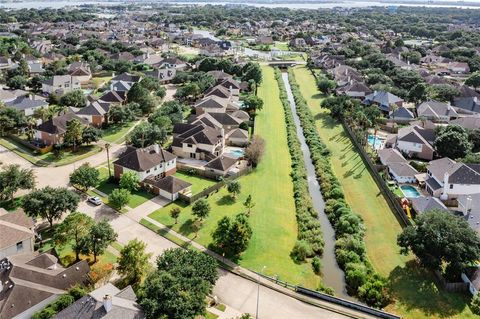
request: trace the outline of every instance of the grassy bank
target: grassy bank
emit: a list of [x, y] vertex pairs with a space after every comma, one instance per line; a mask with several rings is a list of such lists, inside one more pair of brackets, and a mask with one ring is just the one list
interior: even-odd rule
[[469, 299], [466, 295], [449, 293], [438, 290], [434, 283], [431, 275], [419, 268], [413, 261], [412, 256], [401, 256], [396, 241], [396, 237], [401, 231], [401, 227], [391, 211], [377, 186], [341, 125], [337, 123], [329, 116], [328, 111], [320, 108], [320, 103], [323, 97], [317, 90], [314, 78], [306, 67], [297, 67], [294, 71], [295, 77], [302, 93], [315, 117], [318, 131], [320, 136], [332, 154], [331, 161], [335, 173], [344, 191], [346, 200], [354, 212], [363, 217], [367, 229], [365, 239], [369, 259], [376, 270], [389, 279], [392, 288], [392, 292], [395, 302], [387, 307], [388, 311], [395, 312], [406, 318], [474, 318], [467, 304]]
[[[253, 230], [253, 235], [248, 248], [241, 256], [240, 265], [260, 272], [265, 265], [265, 273], [269, 275], [278, 275], [280, 279], [314, 288], [318, 287], [319, 277], [314, 274], [309, 264], [296, 264], [289, 256], [297, 237], [297, 225], [295, 215], [295, 207], [293, 197], [293, 187], [290, 175], [291, 171], [291, 161], [287, 143], [287, 139], [283, 109], [279, 96], [278, 85], [274, 77], [273, 69], [269, 67], [263, 67], [263, 82], [259, 89], [258, 95], [264, 100], [264, 109], [257, 115], [255, 123], [255, 134], [262, 136], [266, 142], [266, 151], [261, 163], [253, 172], [241, 178], [242, 192], [234, 203], [224, 188], [208, 197], [212, 210], [195, 240], [204, 245], [208, 245], [211, 241], [211, 234], [219, 219], [226, 215], [232, 216], [245, 210], [243, 203], [247, 196], [251, 194], [256, 205], [252, 210], [250, 220]], [[174, 203], [150, 215], [153, 218], [192, 239], [195, 234], [191, 232], [191, 224], [193, 220], [190, 207], [180, 206], [182, 212], [177, 225], [167, 214], [173, 206], [178, 204]]]

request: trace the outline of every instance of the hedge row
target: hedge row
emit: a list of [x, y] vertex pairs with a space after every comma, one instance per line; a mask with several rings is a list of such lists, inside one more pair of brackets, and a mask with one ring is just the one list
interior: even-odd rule
[[293, 72], [289, 69], [289, 78], [292, 91], [296, 104], [297, 113], [300, 119], [307, 145], [310, 147], [311, 156], [326, 204], [325, 212], [335, 231], [336, 237], [335, 254], [340, 267], [344, 270], [348, 292], [369, 305], [381, 308], [389, 302], [389, 295], [387, 289], [387, 281], [375, 272], [367, 257], [364, 240], [365, 226], [361, 217], [353, 212], [345, 201], [343, 190], [331, 167], [330, 158], [330, 153], [326, 146], [321, 140], [316, 129], [315, 120], [302, 95], [296, 82]]
[[297, 260], [302, 261], [307, 257], [311, 257], [322, 254], [324, 246], [323, 235], [321, 229], [321, 225], [318, 219], [317, 212], [314, 208], [308, 187], [307, 178], [307, 174], [299, 141], [297, 136], [296, 129], [283, 81], [279, 70], [275, 68], [275, 77], [278, 83], [280, 94], [280, 98], [284, 110], [287, 133], [288, 146], [292, 161], [291, 165], [292, 169], [291, 175], [294, 192], [294, 198], [296, 210], [296, 216], [298, 227], [298, 239], [296, 244], [292, 251], [292, 257]]

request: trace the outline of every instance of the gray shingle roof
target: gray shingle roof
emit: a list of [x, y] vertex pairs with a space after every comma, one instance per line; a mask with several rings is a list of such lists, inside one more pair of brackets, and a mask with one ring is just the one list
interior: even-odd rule
[[176, 158], [176, 156], [169, 152], [164, 150], [157, 145], [153, 145], [148, 147], [143, 148], [139, 148], [129, 147], [114, 163], [114, 164], [137, 171], [141, 171], [142, 172], [150, 169], [160, 164], [168, 162]]

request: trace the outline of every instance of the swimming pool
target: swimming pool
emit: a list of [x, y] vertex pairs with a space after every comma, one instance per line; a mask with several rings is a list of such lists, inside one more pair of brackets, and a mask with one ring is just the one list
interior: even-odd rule
[[369, 135], [368, 138], [368, 144], [373, 148], [376, 150], [383, 148], [383, 147], [385, 140], [381, 138], [378, 136], [376, 136], [376, 139], [374, 135], [373, 135]]
[[400, 188], [404, 195], [408, 198], [415, 198], [420, 197], [420, 194], [416, 188], [412, 186], [408, 185], [401, 185]]
[[230, 150], [227, 154], [235, 158], [239, 158], [244, 156], [244, 150], [240, 149], [232, 149], [234, 150]]

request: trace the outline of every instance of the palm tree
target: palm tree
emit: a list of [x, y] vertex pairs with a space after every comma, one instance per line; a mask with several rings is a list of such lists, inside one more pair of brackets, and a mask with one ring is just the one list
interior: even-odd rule
[[105, 146], [106, 151], [107, 155], [107, 164], [108, 168], [109, 178], [111, 178], [111, 170], [110, 165], [109, 150], [111, 145], [108, 143], [106, 143]]

